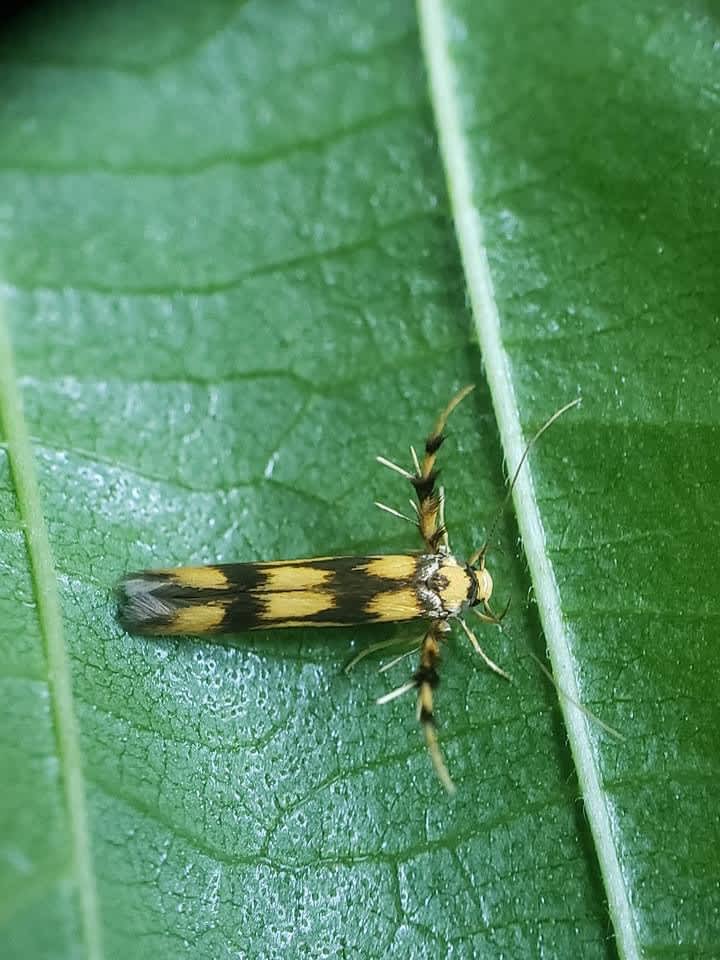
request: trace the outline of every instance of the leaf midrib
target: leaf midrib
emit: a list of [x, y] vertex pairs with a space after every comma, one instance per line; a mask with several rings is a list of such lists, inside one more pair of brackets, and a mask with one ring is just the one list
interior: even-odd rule
[[[444, 8], [443, 0], [418, 0], [421, 39], [441, 152], [463, 268], [506, 462], [510, 465], [519, 463], [525, 445], [508, 360], [501, 338], [500, 320], [495, 299], [480, 217], [473, 201], [473, 184], [470, 159], [464, 134], [446, 24], [452, 13]], [[566, 695], [559, 699], [606, 891], [620, 955], [633, 960], [641, 956], [638, 933], [612, 830], [609, 808], [588, 729], [588, 720], [571, 700], [581, 701], [568, 639], [564, 628], [560, 594], [544, 544], [543, 528], [529, 468], [525, 468], [514, 487], [513, 499], [555, 678]]]
[[78, 893], [80, 923], [88, 960], [102, 960], [103, 954], [96, 881], [91, 854], [85, 788], [68, 650], [65, 643], [56, 573], [46, 525], [42, 510], [40, 492], [32, 450], [14, 365], [6, 308], [0, 303], [0, 420], [3, 425], [19, 513], [23, 525], [34, 590], [40, 632], [44, 642], [47, 666], [47, 682], [51, 703], [58, 757], [62, 777], [73, 862], [73, 873]]

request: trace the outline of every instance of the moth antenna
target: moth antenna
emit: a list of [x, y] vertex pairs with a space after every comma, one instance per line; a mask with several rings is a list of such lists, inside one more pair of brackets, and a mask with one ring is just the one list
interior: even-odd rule
[[[605, 731], [621, 742], [625, 742], [625, 737], [565, 691], [558, 683], [542, 661], [532, 650], [528, 649], [528, 654], [535, 662], [559, 695], [571, 703], [589, 719], [595, 722]], [[490, 660], [479, 645], [476, 639], [462, 619], [456, 618], [477, 651], [489, 667], [510, 680], [509, 676]], [[498, 626], [505, 636], [511, 636], [501, 623], [502, 618], [488, 617], [478, 611], [474, 611], [479, 618], [485, 622], [491, 622]]]
[[498, 523], [509, 503], [521, 469], [531, 449], [543, 434], [564, 414], [581, 403], [582, 398], [578, 398], [566, 404], [554, 413], [539, 429], [531, 438], [526, 445], [512, 477], [508, 490], [491, 524], [483, 546], [472, 555], [468, 562], [470, 566], [474, 566], [479, 560], [482, 568], [484, 565], [484, 559]]
[[528, 650], [529, 655], [536, 663], [545, 676], [553, 686], [558, 694], [571, 703], [589, 719], [597, 724], [609, 734], [621, 742], [625, 742], [625, 737], [617, 730], [602, 720], [594, 713], [567, 693], [557, 682], [540, 658], [533, 651]]

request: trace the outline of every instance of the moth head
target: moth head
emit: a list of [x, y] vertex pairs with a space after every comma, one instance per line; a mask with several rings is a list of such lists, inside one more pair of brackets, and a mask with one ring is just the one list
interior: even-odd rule
[[484, 565], [484, 555], [476, 562], [470, 561], [466, 566], [466, 570], [471, 582], [468, 599], [471, 608], [479, 604], [486, 606], [493, 592], [493, 579], [488, 569]]
[[493, 579], [485, 565], [486, 549], [484, 548], [471, 557], [466, 567], [467, 572], [471, 579], [471, 586], [468, 598], [469, 606], [474, 607], [481, 605], [484, 612], [475, 611], [483, 621], [496, 624], [500, 624], [508, 609], [509, 603], [499, 615], [494, 613], [489, 603], [493, 590]]

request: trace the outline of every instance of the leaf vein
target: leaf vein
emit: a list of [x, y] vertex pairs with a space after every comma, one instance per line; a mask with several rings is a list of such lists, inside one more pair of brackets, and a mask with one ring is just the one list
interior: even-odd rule
[[61, 766], [79, 901], [81, 926], [89, 960], [102, 960], [103, 951], [96, 882], [90, 846], [90, 836], [77, 720], [73, 696], [69, 655], [63, 633], [62, 617], [53, 557], [43, 512], [31, 444], [14, 367], [10, 335], [5, 314], [0, 311], [0, 412], [8, 447], [19, 512], [24, 522], [28, 555], [33, 577], [39, 626], [45, 643], [48, 672], [48, 684], [52, 704], [59, 759]]
[[[422, 45], [428, 68], [431, 93], [461, 257], [474, 317], [507, 462], [519, 463], [524, 444], [508, 356], [502, 341], [499, 314], [494, 293], [482, 223], [477, 206], [477, 187], [472, 177], [467, 137], [456, 81], [448, 24], [451, 14], [442, 0], [418, 0]], [[608, 799], [603, 789], [586, 717], [572, 702], [579, 700], [578, 681], [563, 621], [559, 592], [546, 548], [543, 527], [529, 472], [521, 473], [512, 495], [555, 675], [569, 696], [560, 700], [608, 898], [609, 908], [620, 950], [628, 960], [639, 960], [641, 953], [637, 927], [614, 835]]]

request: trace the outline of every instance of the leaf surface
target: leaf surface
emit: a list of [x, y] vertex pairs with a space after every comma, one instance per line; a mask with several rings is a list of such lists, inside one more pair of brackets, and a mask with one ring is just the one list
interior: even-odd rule
[[[378, 676], [372, 659], [343, 674], [351, 652], [382, 639], [414, 637], [415, 627], [257, 633], [218, 643], [130, 638], [114, 622], [113, 586], [124, 570], [161, 564], [283, 558], [417, 548], [413, 529], [373, 509], [374, 498], [402, 507], [409, 491], [372, 461], [379, 452], [404, 464], [454, 389], [475, 380], [479, 389], [455, 412], [441, 460], [453, 548], [463, 558], [479, 545], [505, 489], [500, 441], [465, 294], [466, 280], [450, 215], [414, 12], [408, 5], [318, 4], [214, 3], [76, 5], [55, 16], [43, 5], [7, 30], [0, 53], [0, 258], [4, 286], [0, 375], [0, 539], [0, 678], [6, 706], [0, 760], [9, 787], [0, 794], [0, 934], [9, 957], [197, 957], [614, 955], [602, 880], [555, 694], [525, 653], [545, 647], [511, 517], [502, 522], [492, 562], [499, 603], [513, 597], [507, 636], [477, 625], [484, 648], [514, 675], [510, 685], [484, 670], [461, 634], [449, 641], [437, 698], [440, 734], [459, 793], [448, 798], [432, 775], [408, 698], [377, 708], [372, 700], [406, 679], [412, 660]], [[569, 294], [578, 246], [538, 202], [531, 228], [503, 194], [505, 175], [532, 196], [511, 106], [477, 94], [497, 73], [504, 17], [479, 24], [458, 8], [452, 53], [468, 122], [469, 166], [485, 227], [504, 344], [526, 433], [581, 389], [584, 407], [559, 423], [533, 455], [533, 477], [582, 699], [629, 736], [620, 747], [591, 726], [587, 745], [603, 786], [638, 941], [668, 955], [682, 937], [712, 953], [711, 925], [698, 914], [702, 894], [712, 905], [713, 817], [698, 818], [713, 773], [711, 673], [712, 563], [688, 547], [714, 529], [713, 398], [696, 383], [715, 341], [704, 322], [714, 291], [714, 272], [697, 273], [713, 241], [686, 231], [653, 302], [685, 278], [667, 310], [634, 310], [647, 321], [657, 360], [680, 304], [693, 306], [696, 354], [672, 350], [662, 369], [666, 406], [653, 406], [658, 383], [634, 373], [643, 353], [612, 309], [633, 291], [622, 250], [621, 214], [601, 234], [569, 212], [564, 223], [588, 229], [584, 289], [615, 244], [615, 270], [593, 280], [591, 308]], [[706, 444], [667, 443], [667, 431], [704, 423]], [[579, 315], [608, 347], [603, 355], [574, 325]], [[685, 560], [681, 574], [664, 561], [678, 543]], [[536, 171], [548, 193], [558, 170], [551, 164]], [[620, 375], [642, 389], [617, 393]], [[689, 388], [673, 392], [683, 363]], [[628, 172], [626, 203], [640, 196]]]
[[713, 123], [718, 75], [712, 17], [701, 9], [644, 3], [623, 11], [607, 5], [430, 3], [420, 4], [439, 127], [462, 254], [505, 448], [512, 463], [521, 455], [520, 423], [530, 432], [538, 425], [538, 408], [582, 394], [583, 406], [564, 425], [561, 468], [554, 439], [543, 442], [533, 459], [535, 491], [524, 481], [517, 486], [519, 518], [555, 671], [562, 686], [627, 735], [620, 746], [565, 702], [562, 707], [622, 956], [714, 956], [718, 954], [720, 817], [713, 795], [718, 774], [716, 677], [718, 673], [716, 532], [720, 522], [718, 434], [718, 331], [716, 134]]

